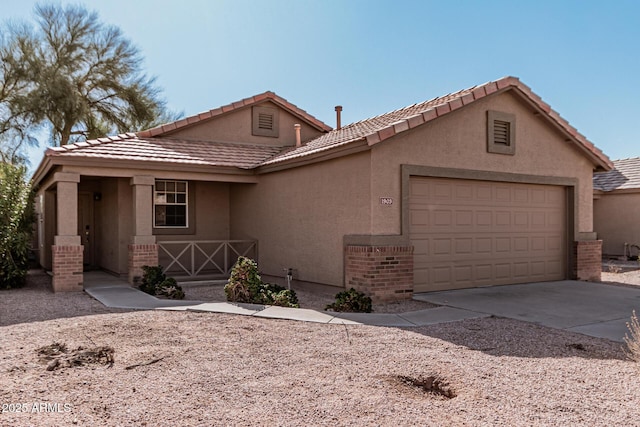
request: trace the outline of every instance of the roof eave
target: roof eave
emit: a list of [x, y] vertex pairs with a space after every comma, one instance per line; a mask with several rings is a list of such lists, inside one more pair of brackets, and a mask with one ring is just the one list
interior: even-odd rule
[[333, 147], [323, 150], [268, 164], [259, 166], [254, 170], [258, 174], [268, 173], [307, 165], [337, 158], [370, 150], [370, 146], [363, 137], [345, 144]]
[[130, 168], [135, 169], [158, 170], [165, 170], [169, 169], [178, 172], [201, 172], [220, 173], [232, 175], [253, 175], [254, 166], [247, 167], [216, 165], [185, 163], [181, 163], [170, 161], [156, 161], [129, 159], [115, 159], [78, 156], [71, 157], [63, 156], [55, 156], [49, 158], [48, 171], [54, 166], [74, 166], [84, 168], [102, 169], [106, 168], [125, 169]]

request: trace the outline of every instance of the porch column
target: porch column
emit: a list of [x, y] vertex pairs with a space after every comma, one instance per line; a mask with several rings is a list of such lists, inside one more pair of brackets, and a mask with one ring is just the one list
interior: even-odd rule
[[131, 285], [136, 285], [143, 273], [142, 266], [153, 266], [158, 265], [158, 247], [155, 236], [152, 234], [153, 206], [153, 193], [152, 191], [155, 180], [153, 176], [134, 176], [131, 180], [133, 202], [132, 223], [132, 234], [128, 248], [128, 280]]
[[65, 291], [83, 291], [83, 248], [77, 228], [78, 200], [78, 184], [80, 180], [80, 175], [76, 173], [56, 172], [53, 177], [56, 184], [56, 218], [57, 226], [52, 249], [52, 264], [53, 278], [52, 282], [54, 292]]

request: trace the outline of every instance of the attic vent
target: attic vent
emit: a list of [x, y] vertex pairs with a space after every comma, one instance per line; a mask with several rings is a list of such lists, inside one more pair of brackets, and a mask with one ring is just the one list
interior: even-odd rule
[[513, 155], [515, 154], [515, 126], [516, 122], [515, 115], [496, 111], [487, 111], [487, 151], [491, 153]]
[[495, 120], [494, 123], [494, 144], [502, 144], [508, 146], [510, 145], [510, 123], [505, 121]]
[[279, 135], [279, 122], [278, 109], [264, 106], [254, 106], [252, 109], [252, 134], [256, 136], [275, 137], [276, 139]]
[[260, 113], [258, 115], [258, 128], [261, 129], [273, 131], [273, 115], [270, 114]]

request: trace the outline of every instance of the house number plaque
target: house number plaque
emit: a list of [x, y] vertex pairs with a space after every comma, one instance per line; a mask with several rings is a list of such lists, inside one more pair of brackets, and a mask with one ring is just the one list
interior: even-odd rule
[[393, 198], [389, 197], [381, 197], [380, 200], [380, 204], [382, 205], [386, 205], [388, 206], [393, 205]]

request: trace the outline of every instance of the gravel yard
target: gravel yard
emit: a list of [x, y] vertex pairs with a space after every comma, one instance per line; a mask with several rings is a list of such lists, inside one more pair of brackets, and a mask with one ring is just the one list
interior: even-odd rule
[[[625, 359], [621, 344], [508, 319], [484, 318], [411, 329], [317, 324], [207, 313], [148, 311], [127, 312], [105, 308], [85, 294], [53, 294], [47, 288], [47, 277], [35, 273], [26, 289], [0, 291], [0, 331], [2, 338], [0, 357], [0, 426], [122, 425], [179, 426], [242, 425], [488, 425], [528, 426], [533, 425], [639, 425], [640, 416], [640, 366]], [[326, 295], [298, 292], [303, 306], [318, 309], [330, 301]], [[603, 274], [603, 281], [639, 283], [637, 271]], [[213, 297], [220, 289], [188, 286], [187, 298]], [[375, 308], [379, 311], [416, 309], [414, 304]], [[110, 349], [109, 358], [99, 351]]]

